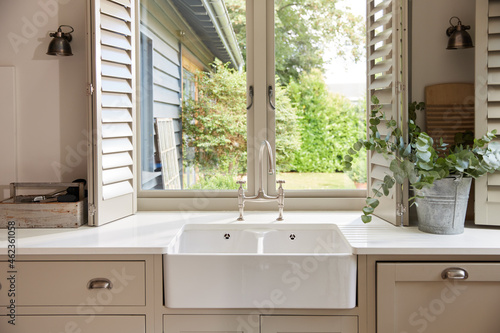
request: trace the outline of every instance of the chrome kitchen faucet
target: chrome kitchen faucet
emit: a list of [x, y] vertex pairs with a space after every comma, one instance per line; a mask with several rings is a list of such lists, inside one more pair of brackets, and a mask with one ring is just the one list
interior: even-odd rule
[[275, 174], [274, 164], [274, 160], [270, 143], [266, 140], [263, 140], [260, 147], [259, 154], [259, 159], [258, 161], [260, 166], [259, 173], [259, 189], [257, 195], [249, 197], [245, 197], [243, 186], [247, 181], [242, 180], [236, 182], [239, 184], [238, 195], [238, 202], [239, 214], [238, 221], [244, 221], [243, 213], [245, 201], [265, 202], [269, 200], [276, 200], [278, 203], [279, 215], [277, 221], [283, 221], [284, 197], [284, 190], [282, 185], [286, 182], [283, 180], [277, 180], [276, 183], [279, 184], [278, 193], [276, 196], [270, 196], [265, 193], [264, 188], [264, 164], [263, 157], [264, 151], [267, 147], [268, 163], [269, 167], [268, 174], [271, 175]]

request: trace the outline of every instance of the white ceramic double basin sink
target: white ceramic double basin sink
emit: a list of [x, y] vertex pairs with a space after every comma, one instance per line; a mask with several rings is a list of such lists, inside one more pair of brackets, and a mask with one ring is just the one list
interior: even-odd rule
[[330, 309], [353, 308], [356, 304], [356, 285], [357, 259], [348, 243], [336, 225], [332, 224], [290, 224], [273, 223], [269, 224], [186, 224], [172, 241], [164, 258], [165, 303], [167, 307], [176, 308], [255, 308], [265, 310], [283, 308], [299, 308]]

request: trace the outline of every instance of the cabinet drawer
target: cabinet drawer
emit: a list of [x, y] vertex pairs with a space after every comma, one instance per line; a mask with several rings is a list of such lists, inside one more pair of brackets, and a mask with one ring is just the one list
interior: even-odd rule
[[500, 306], [500, 263], [459, 263], [455, 262], [443, 263], [377, 263], [377, 332], [416, 332], [434, 333], [451, 332], [500, 332], [500, 318], [497, 313]]
[[467, 273], [467, 278], [462, 280], [462, 282], [492, 281], [499, 282], [500, 280], [500, 263], [493, 262], [489, 263], [454, 262], [441, 262], [439, 263], [423, 262], [421, 263], [380, 263], [376, 266], [380, 269], [384, 269], [384, 267], [391, 267], [395, 274], [395, 279], [398, 281], [437, 281], [442, 282], [445, 280], [442, 275], [445, 270], [452, 269], [452, 272], [461, 270]]
[[[16, 262], [15, 285], [15, 297], [17, 306], [86, 306], [106, 306], [145, 305], [145, 263], [141, 261], [23, 261]], [[7, 305], [11, 297], [8, 296], [9, 283], [7, 279], [9, 275], [5, 261], [0, 273], [2, 286], [0, 294], [0, 305]]]
[[261, 333], [277, 333], [281, 332], [298, 333], [310, 332], [313, 333], [328, 333], [332, 332], [343, 333], [358, 333], [358, 318], [355, 316], [261, 316]]
[[259, 333], [259, 316], [257, 315], [163, 315], [163, 333], [183, 333], [187, 332], [194, 333]]
[[97, 316], [93, 317], [83, 316], [16, 316], [15, 325], [9, 324], [7, 316], [0, 316], [0, 332], [18, 333], [37, 332], [43, 333], [54, 332], [102, 333], [145, 333], [145, 316]]

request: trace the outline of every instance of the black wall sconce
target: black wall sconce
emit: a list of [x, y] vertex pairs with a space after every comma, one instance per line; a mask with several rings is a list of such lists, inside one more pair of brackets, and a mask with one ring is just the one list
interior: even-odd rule
[[[449, 38], [448, 42], [447, 49], [463, 49], [470, 48], [474, 47], [471, 37], [466, 30], [470, 29], [472, 27], [463, 25], [458, 17], [452, 16], [449, 21], [450, 25], [451, 26], [447, 28], [446, 33]], [[455, 19], [458, 21], [456, 25], [453, 25], [452, 20]]]
[[[48, 47], [47, 55], [73, 56], [70, 44], [72, 37], [71, 33], [75, 31], [72, 26], [66, 25], [61, 25], [56, 32], [50, 33], [49, 36], [53, 38], [50, 43]], [[68, 32], [62, 32], [62, 27], [67, 27], [72, 29]]]

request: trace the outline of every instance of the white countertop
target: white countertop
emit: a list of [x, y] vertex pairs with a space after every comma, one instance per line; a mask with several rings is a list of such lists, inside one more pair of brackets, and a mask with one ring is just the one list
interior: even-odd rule
[[[134, 215], [100, 227], [91, 227], [85, 226], [75, 229], [16, 229], [16, 255], [103, 254], [166, 254], [168, 244], [183, 225], [189, 223], [332, 223], [337, 224], [352, 247], [355, 254], [382, 255], [500, 255], [500, 227], [466, 227], [465, 232], [459, 235], [437, 235], [421, 232], [415, 227], [396, 227], [375, 217], [371, 223], [365, 224], [361, 221], [359, 212], [286, 212], [285, 222], [275, 222], [276, 212], [245, 212], [246, 222], [236, 222], [237, 212], [140, 212]], [[3, 228], [0, 232], [0, 254], [7, 254], [7, 230]]]

